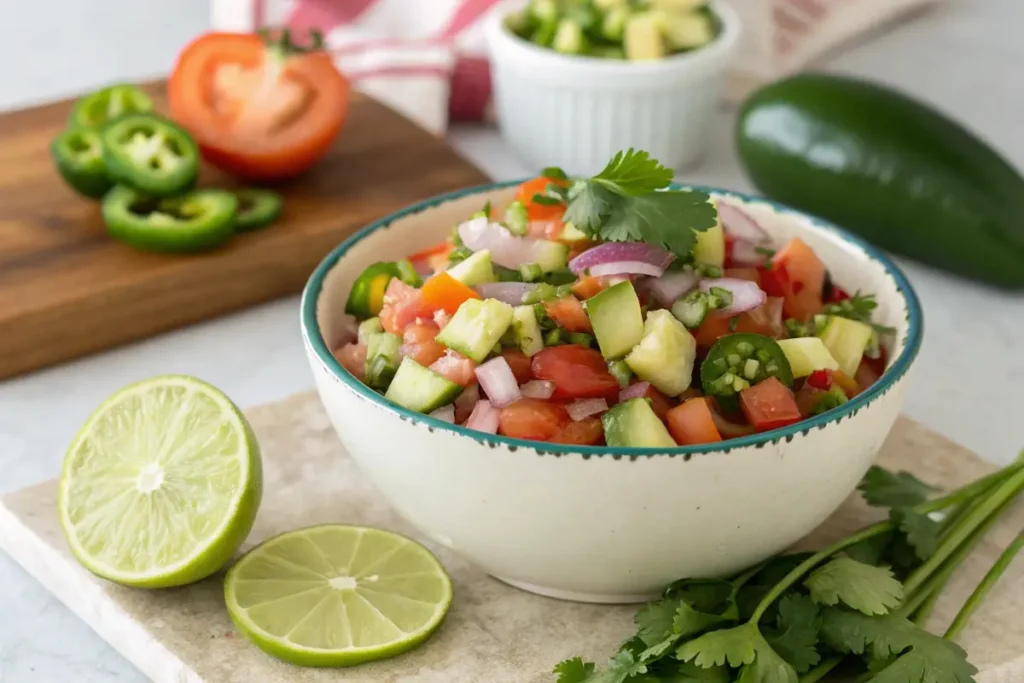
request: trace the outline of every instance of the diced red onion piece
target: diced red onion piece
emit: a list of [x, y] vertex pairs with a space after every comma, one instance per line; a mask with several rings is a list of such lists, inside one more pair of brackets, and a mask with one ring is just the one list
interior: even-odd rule
[[516, 269], [525, 264], [539, 261], [542, 253], [550, 243], [544, 240], [539, 240], [526, 237], [518, 237], [499, 224], [490, 222], [487, 218], [481, 216], [460, 224], [458, 228], [459, 235], [465, 246], [474, 251], [486, 249], [491, 252], [492, 261], [504, 267]]
[[455, 408], [453, 404], [448, 404], [437, 409], [430, 413], [431, 416], [443, 421], [451, 423], [455, 423]]
[[500, 408], [521, 398], [520, 390], [514, 374], [504, 357], [499, 356], [482, 364], [475, 369], [475, 373], [480, 386], [494, 407]]
[[607, 401], [603, 398], [591, 398], [587, 399], [580, 399], [567, 404], [566, 409], [570, 417], [574, 421], [579, 421], [593, 415], [608, 411], [608, 406]]
[[695, 271], [673, 271], [664, 273], [661, 277], [644, 280], [645, 287], [662, 306], [668, 307], [698, 284], [699, 277]]
[[520, 391], [523, 397], [530, 398], [541, 399], [545, 400], [550, 398], [553, 394], [555, 390], [555, 383], [547, 380], [532, 380], [527, 382], [520, 387]]
[[609, 276], [627, 274], [635, 274], [648, 275], [657, 277], [664, 273], [664, 269], [648, 263], [639, 261], [622, 261], [618, 262], [612, 262], [594, 266], [588, 269], [589, 276]]
[[448, 323], [451, 319], [451, 315], [446, 311], [442, 309], [438, 309], [433, 316], [434, 323], [438, 326], [439, 329], [443, 329]]
[[731, 254], [733, 262], [739, 265], [759, 266], [767, 262], [769, 257], [763, 252], [758, 250], [766, 245], [758, 244], [742, 239], [737, 238], [734, 242]]
[[476, 403], [470, 416], [466, 422], [465, 427], [490, 434], [496, 434], [499, 423], [499, 411], [487, 400], [481, 400]]
[[594, 276], [633, 273], [660, 276], [675, 258], [672, 253], [658, 246], [640, 242], [606, 242], [585, 251], [569, 262], [569, 269], [577, 275], [587, 271]]
[[724, 199], [718, 199], [716, 203], [720, 222], [723, 227], [724, 231], [737, 238], [753, 243], [759, 243], [770, 242], [770, 236], [766, 230], [758, 224], [756, 220], [744, 210]]
[[732, 302], [720, 311], [726, 314], [736, 314], [748, 311], [765, 303], [767, 297], [765, 293], [756, 283], [746, 280], [731, 278], [718, 278], [716, 279], [703, 279], [699, 285], [702, 292], [709, 292], [713, 288], [726, 289], [732, 293]]
[[633, 384], [624, 388], [620, 391], [619, 397], [620, 403], [634, 398], [639, 398], [644, 396], [650, 386], [649, 382], [642, 381]]
[[514, 282], [496, 282], [477, 285], [474, 289], [481, 297], [486, 298], [495, 299], [514, 306], [522, 304], [524, 295], [534, 289], [536, 285], [530, 283]]
[[464, 389], [460, 395], [455, 399], [454, 404], [456, 412], [456, 422], [460, 424], [464, 423], [480, 399], [480, 392], [478, 384], [474, 383]]

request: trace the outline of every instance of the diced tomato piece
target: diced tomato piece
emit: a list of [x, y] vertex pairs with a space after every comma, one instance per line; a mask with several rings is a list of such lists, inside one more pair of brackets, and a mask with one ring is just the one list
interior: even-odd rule
[[822, 310], [822, 295], [826, 270], [824, 265], [808, 244], [797, 238], [793, 238], [789, 243], [775, 254], [772, 260], [770, 272], [774, 274], [777, 286], [781, 288], [785, 304], [784, 309], [786, 316], [805, 321]]
[[784, 297], [788, 284], [788, 277], [784, 265], [777, 266], [769, 265], [757, 268], [759, 275], [759, 284], [761, 288], [768, 296], [775, 297]]
[[814, 370], [807, 378], [806, 384], [811, 387], [824, 391], [826, 391], [832, 386], [832, 371], [825, 369]]
[[590, 417], [582, 420], [568, 423], [551, 439], [552, 442], [576, 445], [602, 445], [604, 441], [604, 435], [603, 426], [600, 418]]
[[421, 291], [403, 282], [398, 278], [392, 278], [384, 295], [384, 303], [379, 318], [382, 325], [385, 330], [392, 333], [402, 335], [406, 327], [420, 318], [429, 320], [432, 316], [433, 310], [423, 299]]
[[529, 220], [527, 227], [527, 237], [542, 239], [553, 241], [557, 241], [564, 229], [564, 224], [559, 216], [543, 220]]
[[532, 380], [531, 360], [520, 349], [503, 349], [501, 355], [506, 361], [516, 379], [517, 383], [522, 384]]
[[428, 367], [444, 355], [447, 349], [443, 344], [434, 340], [440, 329], [435, 324], [426, 322], [412, 324], [406, 328], [403, 334], [403, 343], [400, 349], [402, 356], [408, 356], [424, 367]]
[[618, 380], [607, 370], [607, 364], [599, 352], [574, 344], [547, 347], [532, 357], [531, 361], [532, 371], [535, 378], [554, 382], [555, 386], [554, 398], [559, 399], [592, 398], [604, 398], [612, 402], [617, 400], [619, 389]]
[[860, 393], [862, 390], [858, 382], [841, 370], [835, 370], [833, 373], [833, 380], [846, 394], [848, 398], [852, 398]]
[[834, 284], [832, 284], [830, 291], [825, 301], [827, 303], [837, 303], [851, 298], [847, 292]]
[[706, 398], [691, 398], [668, 411], [665, 418], [670, 432], [679, 445], [686, 445], [717, 442], [722, 440], [713, 418]]
[[526, 206], [529, 221], [542, 221], [560, 218], [566, 209], [563, 205], [546, 205], [533, 202], [533, 196], [544, 192], [549, 184], [553, 184], [564, 187], [568, 185], [567, 181], [555, 180], [544, 177], [537, 177], [523, 183], [518, 189], [515, 198]]
[[581, 302], [572, 294], [558, 299], [544, 303], [546, 314], [561, 327], [570, 332], [593, 332], [590, 320], [585, 311]]
[[880, 376], [872, 365], [868, 364], [866, 357], [858, 367], [854, 378], [858, 386], [865, 389], [873, 384], [878, 380]]
[[603, 278], [594, 276], [586, 276], [581, 278], [571, 287], [574, 294], [582, 299], [589, 299], [602, 291], [607, 287], [606, 282]]
[[742, 411], [750, 424], [758, 431], [766, 431], [795, 423], [801, 419], [801, 413], [791, 390], [773, 376], [755, 385], [740, 392], [740, 403]]
[[812, 416], [822, 398], [827, 395], [827, 391], [824, 391], [809, 384], [806, 384], [795, 393], [795, 399], [800, 413], [803, 418]]
[[755, 333], [777, 338], [784, 336], [785, 329], [782, 322], [782, 299], [769, 296], [764, 304], [738, 316], [734, 329], [730, 329], [730, 320], [733, 316], [717, 312], [709, 313], [699, 328], [692, 333], [700, 346], [710, 347], [720, 337], [734, 332], [739, 333]]
[[539, 399], [523, 398], [502, 408], [499, 414], [499, 433], [511, 437], [531, 440], [548, 441], [560, 433], [563, 427], [569, 423], [570, 419], [564, 405]]
[[723, 269], [723, 277], [750, 281], [756, 283], [760, 283], [760, 271], [755, 267], [731, 267]]
[[724, 268], [731, 268], [736, 265], [734, 261], [734, 256], [733, 256], [736, 239], [728, 233], [725, 233], [724, 237], [725, 249]]
[[445, 269], [448, 259], [448, 255], [454, 247], [450, 242], [446, 241], [417, 252], [407, 258], [418, 272], [426, 271], [437, 272]]
[[442, 310], [453, 315], [463, 303], [470, 299], [479, 299], [480, 295], [470, 287], [457, 280], [446, 272], [440, 272], [428, 279], [422, 286], [421, 291], [423, 299], [432, 310]]
[[367, 356], [367, 346], [363, 344], [349, 343], [344, 346], [334, 351], [334, 356], [342, 366], [361, 381], [365, 381], [365, 364]]
[[456, 384], [466, 387], [476, 382], [475, 371], [477, 363], [457, 352], [449, 349], [439, 358], [428, 367]]

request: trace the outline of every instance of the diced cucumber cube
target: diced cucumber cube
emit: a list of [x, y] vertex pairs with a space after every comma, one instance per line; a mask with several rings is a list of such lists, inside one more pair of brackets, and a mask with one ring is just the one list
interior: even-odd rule
[[601, 33], [604, 38], [613, 42], [621, 42], [625, 31], [626, 22], [630, 15], [630, 9], [626, 4], [610, 8], [604, 16], [601, 27]]
[[816, 370], [838, 370], [840, 366], [821, 339], [816, 337], [800, 337], [802, 338], [784, 339], [778, 342], [791, 366], [794, 378], [804, 377], [809, 375]]
[[821, 339], [843, 372], [852, 378], [856, 373], [873, 332], [870, 326], [861, 322], [837, 316], [827, 316], [823, 326], [818, 327], [817, 337]]
[[461, 353], [479, 363], [486, 359], [513, 321], [513, 307], [495, 299], [480, 300], [471, 299], [462, 303], [451, 320], [437, 336], [436, 341]]
[[644, 334], [644, 322], [639, 300], [631, 282], [625, 281], [606, 289], [587, 300], [585, 305], [600, 351], [605, 359], [612, 360], [620, 358], [631, 351], [640, 341]]
[[576, 242], [585, 241], [589, 239], [587, 235], [574, 226], [571, 222], [564, 223], [562, 232], [559, 236], [559, 240], [563, 242]]
[[639, 447], [672, 448], [677, 445], [663, 423], [654, 412], [646, 398], [636, 398], [617, 404], [601, 416], [607, 445], [615, 447]]
[[582, 54], [588, 49], [588, 43], [584, 34], [583, 29], [579, 22], [573, 19], [565, 18], [560, 21], [552, 44], [553, 50], [567, 54]]
[[367, 356], [365, 364], [365, 371], [366, 383], [373, 388], [381, 390], [387, 389], [396, 373], [401, 361], [400, 347], [403, 340], [398, 335], [387, 332], [370, 334], [367, 343]]
[[665, 56], [666, 52], [662, 32], [662, 19], [656, 12], [643, 12], [629, 17], [626, 23], [623, 40], [626, 56], [630, 61], [659, 59]]
[[533, 250], [534, 262], [545, 272], [553, 272], [564, 268], [568, 265], [569, 246], [570, 245], [546, 240], [536, 240]]
[[523, 305], [513, 308], [513, 322], [512, 326], [519, 348], [526, 356], [531, 357], [544, 348], [543, 335], [537, 319], [534, 306], [528, 305]]
[[559, 14], [558, 7], [556, 0], [531, 0], [528, 8], [530, 13], [539, 21], [543, 22], [556, 20]]
[[367, 344], [370, 336], [374, 334], [385, 332], [378, 317], [374, 317], [363, 321], [358, 328], [358, 341], [363, 344]]
[[419, 364], [409, 357], [405, 357], [385, 394], [386, 398], [401, 406], [417, 412], [428, 413], [453, 401], [464, 388], [430, 369]]
[[714, 37], [714, 28], [709, 17], [703, 13], [695, 12], [688, 13], [669, 13], [665, 21], [664, 26], [665, 39], [671, 50], [689, 50], [701, 47], [712, 41]]
[[518, 236], [526, 235], [528, 228], [528, 215], [525, 205], [520, 201], [516, 200], [510, 204], [505, 213], [505, 227], [512, 233]]
[[696, 231], [696, 240], [694, 250], [694, 263], [716, 266], [720, 268], [724, 267], [726, 253], [724, 232], [720, 223], [705, 231]]
[[681, 322], [675, 319], [669, 311], [662, 310], [648, 312], [643, 338], [626, 357], [625, 361], [637, 376], [669, 396], [676, 396], [682, 393], [690, 386], [697, 347], [696, 340]]
[[474, 286], [480, 284], [494, 282], [496, 279], [489, 250], [484, 249], [473, 253], [467, 258], [447, 270], [450, 276], [468, 286]]

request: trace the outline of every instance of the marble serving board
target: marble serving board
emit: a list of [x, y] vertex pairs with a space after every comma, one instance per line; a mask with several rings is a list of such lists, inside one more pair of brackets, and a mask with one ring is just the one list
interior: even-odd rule
[[[234, 630], [225, 610], [220, 575], [186, 588], [156, 591], [135, 590], [114, 585], [92, 576], [73, 561], [62, 538], [55, 511], [55, 480], [9, 494], [0, 503], [0, 546], [153, 681], [161, 683], [312, 683], [344, 681], [348, 683], [552, 683], [551, 667], [565, 657], [579, 655], [602, 662], [631, 632], [635, 606], [601, 606], [562, 602], [525, 593], [495, 581], [445, 549], [427, 541], [454, 577], [455, 599], [446, 623], [427, 644], [400, 657], [344, 670], [301, 669], [276, 661], [256, 649]], [[263, 448], [265, 483], [264, 502], [246, 548], [274, 534], [306, 525], [327, 522], [348, 522], [386, 527], [421, 538], [377, 493], [342, 449], [316, 397], [309, 393], [247, 412]], [[1024, 560], [1017, 561], [1005, 575], [959, 640], [981, 672], [977, 683], [1021, 683], [1024, 679]], [[899, 419], [878, 459], [885, 467], [910, 470], [934, 484], [949, 488], [985, 474], [993, 469], [969, 451], [907, 419]], [[955, 577], [938, 604], [930, 627], [943, 629], [998, 554], [1024, 525], [1024, 505], [1020, 505], [983, 541]], [[803, 544], [819, 544], [875, 520], [878, 515], [854, 496]]]

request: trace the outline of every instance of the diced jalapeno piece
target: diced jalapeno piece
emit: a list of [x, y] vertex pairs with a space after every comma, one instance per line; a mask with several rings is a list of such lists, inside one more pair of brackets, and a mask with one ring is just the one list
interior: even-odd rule
[[564, 330], [556, 327], [545, 334], [544, 339], [545, 346], [552, 346], [562, 344], [565, 342]]
[[234, 191], [239, 203], [238, 214], [236, 218], [236, 232], [249, 231], [264, 227], [275, 221], [280, 215], [283, 204], [281, 196], [273, 191], [254, 188], [246, 188]]
[[237, 200], [234, 194], [225, 190], [203, 189], [172, 197], [152, 197], [123, 186], [116, 186], [104, 196], [101, 209], [108, 232], [117, 239], [138, 248], [152, 251], [173, 252], [197, 251], [217, 246], [228, 240], [234, 233], [234, 221], [237, 210]]
[[398, 271], [398, 277], [405, 283], [413, 287], [419, 288], [423, 283], [422, 278], [413, 265], [408, 259], [402, 259], [396, 263]]
[[395, 262], [377, 262], [366, 268], [360, 275], [352, 286], [345, 308], [346, 313], [361, 318], [377, 316], [383, 307], [385, 292], [392, 278], [400, 276], [399, 268]]
[[617, 380], [620, 386], [624, 388], [628, 386], [633, 375], [632, 371], [628, 364], [623, 360], [617, 360], [609, 363], [608, 366], [609, 371]]
[[132, 114], [124, 117], [108, 125], [101, 133], [104, 151], [104, 159], [109, 176], [115, 181], [151, 195], [162, 196], [177, 194], [190, 188], [195, 181], [199, 166], [199, 152], [195, 142], [186, 131], [167, 120], [148, 114]]
[[734, 410], [737, 406], [737, 396], [741, 391], [770, 377], [774, 377], [790, 388], [793, 383], [792, 371], [783, 350], [775, 340], [763, 335], [742, 333], [726, 335], [718, 339], [709, 351], [700, 368], [701, 382], [705, 393], [715, 397], [724, 410]]
[[702, 323], [710, 309], [708, 295], [698, 290], [696, 290], [675, 301], [671, 308], [671, 314], [689, 329], [697, 329]]
[[51, 156], [62, 178], [75, 190], [86, 197], [95, 198], [101, 197], [113, 186], [107, 174], [103, 158], [103, 147], [99, 132], [84, 128], [72, 128], [61, 133], [51, 144]]
[[520, 266], [520, 273], [524, 282], [533, 282], [539, 280], [543, 275], [543, 271], [539, 265], [535, 263], [530, 263]]
[[83, 97], [76, 102], [71, 112], [70, 123], [73, 126], [100, 128], [112, 121], [130, 114], [145, 113], [153, 110], [153, 102], [147, 94], [134, 85], [120, 84], [104, 88]]
[[595, 339], [593, 335], [587, 333], [577, 332], [570, 332], [568, 335], [568, 339], [569, 343], [579, 345], [590, 349], [594, 344]]

